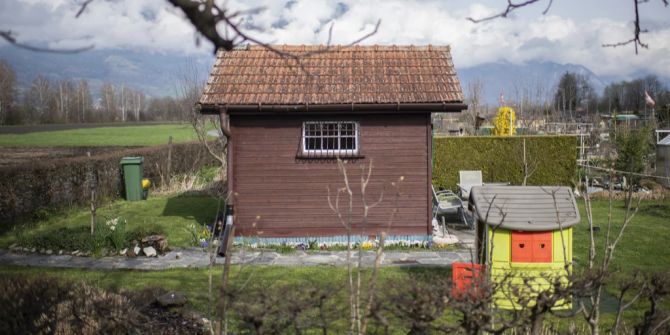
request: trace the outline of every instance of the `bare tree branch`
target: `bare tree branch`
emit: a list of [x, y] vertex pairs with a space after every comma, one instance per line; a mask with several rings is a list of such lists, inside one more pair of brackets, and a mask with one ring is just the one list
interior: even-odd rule
[[81, 4], [80, 8], [77, 13], [76, 12], [75, 18], [77, 18], [84, 12], [87, 7], [93, 0], [86, 0]]
[[12, 32], [8, 30], [9, 31], [0, 31], [0, 37], [9, 43], [19, 48], [25, 49], [30, 51], [39, 52], [43, 52], [65, 54], [73, 54], [78, 53], [92, 49], [95, 46], [91, 45], [79, 48], [65, 49], [55, 49], [35, 46], [19, 42], [14, 36]]
[[[469, 17], [466, 19], [474, 23], [478, 23], [487, 21], [492, 20], [498, 18], [505, 18], [511, 13], [517, 9], [533, 4], [542, 0], [529, 0], [519, 3], [513, 3], [512, 0], [508, 0], [508, 4], [506, 8], [502, 11], [498, 13], [487, 17], [481, 18], [475, 18]], [[548, 5], [542, 14], [546, 14], [549, 10], [554, 0], [549, 0]]]
[[[638, 47], [648, 49], [648, 44], [642, 43], [640, 36], [643, 33], [647, 33], [649, 30], [640, 28], [639, 4], [648, 2], [648, 0], [633, 0], [634, 4], [634, 11], [635, 15], [634, 20], [634, 37], [626, 41], [615, 43], [602, 44], [603, 47], [613, 47], [624, 46], [633, 43], [635, 48], [635, 53], [638, 54]], [[668, 5], [667, 0], [662, 0], [666, 6]]]
[[[634, 4], [634, 28], [633, 37], [628, 40], [612, 43], [606, 43], [602, 44], [602, 47], [610, 47], [614, 48], [631, 44], [632, 43], [635, 48], [635, 53], [638, 54], [640, 48], [648, 49], [649, 45], [647, 43], [643, 43], [640, 35], [649, 31], [641, 28], [641, 22], [639, 14], [639, 5], [649, 2], [649, 0], [632, 0]], [[477, 18], [467, 17], [468, 20], [474, 23], [479, 23], [499, 18], [506, 18], [511, 13], [520, 8], [534, 4], [542, 0], [527, 0], [519, 3], [515, 3], [511, 0], [508, 0], [507, 7], [502, 11], [487, 17]], [[553, 3], [553, 0], [549, 0], [546, 8], [542, 13], [543, 15], [547, 14]], [[661, 0], [666, 8], [669, 4], [669, 0]]]
[[[241, 25], [242, 21], [241, 16], [264, 10], [264, 8], [260, 7], [244, 11], [230, 12], [225, 8], [221, 8], [211, 1], [183, 0], [167, 0], [177, 8], [181, 9], [199, 33], [204, 37], [214, 44], [216, 50], [222, 49], [228, 51], [232, 50], [235, 46], [246, 42], [250, 42], [261, 46], [271, 51], [288, 58], [298, 61], [303, 58], [313, 55], [330, 51], [331, 47], [333, 25], [330, 26], [328, 41], [325, 48], [318, 50], [298, 54], [285, 52], [269, 44], [254, 37], [242, 30]], [[346, 45], [337, 48], [346, 48], [357, 44], [377, 33], [382, 20], [378, 20], [373, 31], [370, 32]], [[235, 35], [231, 36], [222, 35], [217, 29], [218, 24], [223, 24], [224, 29], [232, 31]]]

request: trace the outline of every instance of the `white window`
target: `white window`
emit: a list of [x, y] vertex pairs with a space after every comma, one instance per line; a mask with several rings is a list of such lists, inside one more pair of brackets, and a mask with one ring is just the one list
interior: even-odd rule
[[353, 121], [331, 121], [315, 122], [309, 121], [303, 123], [303, 149], [302, 147], [303, 154], [314, 154], [319, 156], [326, 155], [353, 155], [358, 154], [359, 149], [358, 144], [358, 123]]

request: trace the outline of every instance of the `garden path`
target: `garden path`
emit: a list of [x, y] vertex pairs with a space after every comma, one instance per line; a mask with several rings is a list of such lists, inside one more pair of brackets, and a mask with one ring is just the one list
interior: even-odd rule
[[[208, 253], [198, 249], [172, 250], [161, 257], [130, 257], [120, 256], [96, 258], [67, 255], [49, 255], [25, 253], [18, 253], [6, 250], [0, 250], [0, 265], [63, 268], [80, 268], [104, 270], [114, 269], [163, 270], [174, 268], [203, 268], [208, 266]], [[346, 266], [346, 251], [297, 251], [289, 253], [279, 253], [271, 251], [237, 251], [232, 256], [231, 263], [238, 264], [271, 265], [292, 267], [325, 265], [332, 266]], [[449, 266], [454, 262], [468, 262], [472, 258], [468, 249], [457, 250], [386, 251], [381, 266]], [[365, 251], [362, 260], [363, 266], [373, 266], [375, 255], [373, 251]], [[222, 257], [216, 257], [216, 265], [222, 265], [226, 259]]]

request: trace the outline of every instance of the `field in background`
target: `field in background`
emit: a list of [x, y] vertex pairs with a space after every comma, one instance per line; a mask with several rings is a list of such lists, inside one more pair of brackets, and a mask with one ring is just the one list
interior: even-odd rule
[[109, 146], [146, 146], [166, 144], [170, 135], [175, 143], [194, 141], [197, 137], [191, 125], [184, 122], [184, 124], [163, 124], [122, 126], [87, 128], [53, 131], [38, 131], [20, 134], [0, 134], [0, 147], [52, 147]]

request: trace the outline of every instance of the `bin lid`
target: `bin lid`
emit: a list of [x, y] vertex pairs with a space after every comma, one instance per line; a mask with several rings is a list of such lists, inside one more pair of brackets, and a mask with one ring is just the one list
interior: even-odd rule
[[121, 163], [122, 165], [131, 164], [142, 164], [143, 162], [143, 157], [139, 156], [135, 157], [124, 157], [121, 159]]

